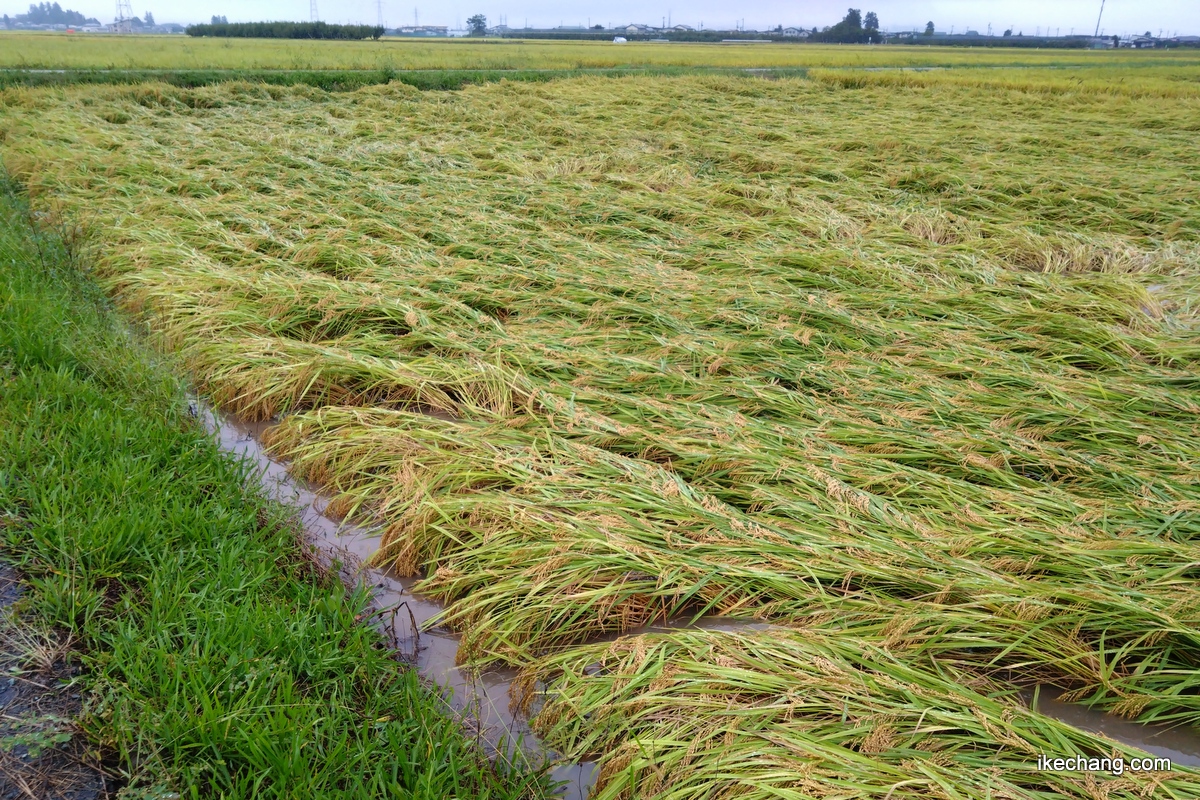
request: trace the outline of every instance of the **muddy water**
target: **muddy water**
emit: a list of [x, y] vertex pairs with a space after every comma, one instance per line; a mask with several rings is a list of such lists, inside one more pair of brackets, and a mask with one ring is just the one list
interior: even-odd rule
[[1124, 744], [1136, 747], [1156, 756], [1170, 758], [1173, 765], [1200, 767], [1200, 731], [1191, 727], [1141, 724], [1074, 703], [1067, 703], [1056, 699], [1060, 691], [1051, 687], [1042, 687], [1035, 698], [1033, 689], [1022, 692], [1022, 697], [1032, 709], [1085, 731], [1101, 734]]
[[[257, 467], [259, 481], [269, 496], [296, 509], [309, 538], [326, 559], [340, 561], [343, 580], [367, 583], [371, 587], [381, 629], [397, 649], [411, 657], [420, 674], [439, 685], [453, 708], [463, 714], [494, 753], [523, 754], [533, 765], [558, 759], [557, 754], [543, 747], [524, 719], [509, 712], [509, 689], [516, 676], [515, 670], [492, 670], [481, 674], [455, 665], [458, 636], [428, 624], [442, 606], [411, 591], [415, 581], [364, 565], [378, 547], [378, 534], [324, 515], [328, 499], [317, 492], [316, 488], [292, 477], [284, 465], [268, 456], [258, 440], [271, 423], [247, 423], [200, 408], [206, 426], [216, 434], [222, 450], [246, 458]], [[567, 800], [585, 800], [597, 774], [594, 761], [574, 764], [559, 764], [551, 769], [551, 779], [565, 785], [560, 795]]]

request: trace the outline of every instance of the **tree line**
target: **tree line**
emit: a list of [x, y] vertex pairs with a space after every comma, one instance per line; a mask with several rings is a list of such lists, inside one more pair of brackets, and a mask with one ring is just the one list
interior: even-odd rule
[[16, 21], [34, 24], [54, 24], [77, 25], [81, 26], [90, 23], [99, 24], [98, 21], [87, 18], [80, 12], [62, 8], [58, 2], [43, 2], [36, 4], [30, 4], [28, 13], [16, 16]]
[[879, 43], [883, 41], [879, 26], [879, 19], [875, 12], [868, 12], [864, 17], [859, 9], [850, 8], [844, 18], [838, 23], [821, 31], [813, 30], [808, 40], [816, 42], [852, 43]]
[[380, 26], [331, 24], [323, 22], [265, 22], [229, 23], [223, 21], [206, 24], [189, 25], [185, 30], [188, 36], [199, 37], [266, 38], [301, 39], [336, 39], [349, 40], [378, 39], [383, 36], [385, 29]]

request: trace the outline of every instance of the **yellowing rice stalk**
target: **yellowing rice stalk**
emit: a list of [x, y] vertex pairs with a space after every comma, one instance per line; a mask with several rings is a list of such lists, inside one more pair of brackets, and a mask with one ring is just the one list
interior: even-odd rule
[[1040, 48], [887, 47], [780, 43], [763, 46], [676, 42], [631, 42], [617, 46], [610, 42], [455, 38], [439, 39], [387, 38], [377, 41], [196, 38], [173, 35], [137, 35], [117, 37], [70, 36], [56, 33], [0, 31], [0, 69], [221, 69], [332, 70], [417, 69], [558, 69], [632, 67], [716, 67], [739, 68], [799, 67], [962, 67], [1023, 66], [1139, 69], [1145, 67], [1195, 66], [1195, 54], [1186, 50], [1116, 51]]
[[[376, 562], [423, 578], [421, 590], [446, 604], [441, 620], [463, 634], [460, 662], [516, 666], [538, 730], [567, 755], [601, 757], [600, 797], [1200, 797], [1196, 773], [1050, 774], [1033, 770], [1038, 754], [1130, 755], [1132, 750], [1026, 710], [1016, 689], [1037, 683], [1137, 720], [1200, 725], [1200, 443], [1200, 338], [1191, 298], [1200, 286], [1200, 191], [1194, 142], [1200, 98], [1177, 74], [1187, 63], [1141, 70], [1127, 85], [1096, 90], [1054, 70], [974, 77], [869, 73], [774, 81], [720, 77], [578, 79], [424, 94], [392, 85], [343, 94], [238, 84], [188, 91], [165, 86], [5, 91], [0, 100], [5, 165], [54, 219], [87, 221], [105, 286], [189, 367], [198, 386], [229, 412], [279, 422], [267, 436], [273, 450], [336, 496], [333, 508], [384, 530]], [[665, 619], [706, 615], [761, 621], [766, 630], [658, 632], [596, 642]]]

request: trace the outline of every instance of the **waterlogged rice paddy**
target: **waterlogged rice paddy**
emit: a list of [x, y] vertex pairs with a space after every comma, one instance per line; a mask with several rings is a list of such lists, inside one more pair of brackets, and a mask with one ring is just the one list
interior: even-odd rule
[[[345, 94], [234, 83], [190, 91], [159, 85], [4, 91], [0, 121], [5, 166], [29, 191], [46, 224], [84, 232], [101, 281], [163, 348], [180, 354], [201, 390], [229, 413], [278, 422], [267, 439], [298, 475], [327, 487], [339, 512], [383, 528], [377, 562], [423, 578], [422, 591], [446, 604], [442, 620], [463, 634], [459, 661], [522, 670], [514, 702], [557, 750], [602, 761], [597, 798], [958, 797], [1200, 797], [1200, 776], [1189, 770], [1121, 774], [1036, 771], [1038, 754], [1136, 755], [1136, 751], [1027, 710], [1018, 689], [1037, 683], [1132, 720], [1200, 725], [1200, 341], [1194, 300], [1200, 287], [1200, 91], [1153, 70], [1099, 91], [1033, 69], [981, 85], [957, 76], [815, 75], [813, 80], [704, 77], [577, 79], [425, 93], [392, 84]], [[707, 615], [761, 621], [762, 627], [613, 636], [654, 622]]]

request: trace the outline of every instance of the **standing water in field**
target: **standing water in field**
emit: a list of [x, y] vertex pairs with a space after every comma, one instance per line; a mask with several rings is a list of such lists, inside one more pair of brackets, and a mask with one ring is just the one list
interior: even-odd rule
[[[526, 722], [509, 710], [509, 689], [517, 674], [513, 669], [493, 669], [480, 673], [455, 664], [459, 637], [443, 628], [425, 626], [442, 608], [411, 591], [418, 579], [402, 578], [365, 565], [378, 546], [378, 535], [366, 529], [330, 518], [323, 513], [328, 501], [311, 486], [291, 476], [284, 465], [268, 456], [259, 439], [271, 422], [249, 423], [204, 408], [200, 411], [205, 424], [217, 437], [221, 449], [255, 464], [257, 479], [271, 498], [295, 508], [308, 539], [326, 560], [340, 562], [342, 579], [349, 583], [364, 581], [371, 585], [377, 622], [398, 650], [409, 652], [415, 668], [445, 692], [452, 707], [465, 716], [496, 755], [521, 752], [532, 762], [555, 759], [556, 754], [543, 747]], [[592, 761], [554, 766], [549, 775], [563, 787], [560, 795], [567, 800], [585, 800], [596, 778], [596, 766]]]
[[1200, 767], [1200, 733], [1195, 728], [1138, 723], [1075, 703], [1064, 702], [1056, 698], [1054, 687], [1043, 687], [1035, 694], [1034, 690], [1022, 691], [1022, 696], [1032, 709], [1083, 730], [1100, 734], [1117, 741], [1137, 747], [1152, 755], [1169, 758], [1173, 765]]

